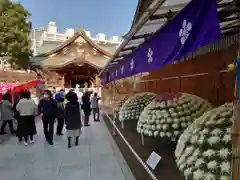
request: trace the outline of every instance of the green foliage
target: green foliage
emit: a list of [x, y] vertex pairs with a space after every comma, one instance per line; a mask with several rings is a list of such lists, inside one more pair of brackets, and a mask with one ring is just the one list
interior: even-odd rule
[[7, 57], [8, 60], [12, 65], [17, 66], [22, 68], [26, 68], [28, 66], [29, 60], [32, 54], [31, 49], [31, 43], [29, 38], [30, 28], [28, 20], [30, 16], [30, 14], [20, 3], [16, 3], [12, 2], [9, 0], [0, 0], [0, 57]]

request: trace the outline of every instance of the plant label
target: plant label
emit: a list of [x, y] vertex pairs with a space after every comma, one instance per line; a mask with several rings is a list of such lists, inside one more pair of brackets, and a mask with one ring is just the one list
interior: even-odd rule
[[154, 170], [162, 158], [162, 157], [157, 154], [157, 153], [153, 151], [150, 155], [146, 162], [150, 168]]

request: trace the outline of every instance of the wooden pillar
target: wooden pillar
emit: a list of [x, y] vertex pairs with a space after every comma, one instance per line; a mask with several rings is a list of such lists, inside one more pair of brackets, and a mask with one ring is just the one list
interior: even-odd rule
[[[233, 131], [232, 138], [232, 149], [233, 153], [232, 166], [232, 180], [239, 180], [240, 176], [240, 116], [238, 100], [240, 97], [238, 97], [238, 92], [240, 89], [238, 89], [238, 83], [236, 78], [235, 80], [234, 97], [235, 115], [236, 116], [234, 122], [233, 121], [232, 133]], [[236, 61], [240, 60], [239, 55], [240, 57], [240, 39], [238, 39], [238, 56], [234, 64], [238, 64], [237, 63]]]

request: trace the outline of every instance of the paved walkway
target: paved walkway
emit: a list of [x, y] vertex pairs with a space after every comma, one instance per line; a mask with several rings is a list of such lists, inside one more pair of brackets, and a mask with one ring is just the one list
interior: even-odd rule
[[134, 180], [132, 175], [110, 135], [104, 123], [105, 122], [94, 123], [89, 127], [84, 129], [79, 142], [81, 144], [77, 147], [74, 146], [70, 149], [67, 148], [67, 140], [65, 136], [61, 137], [55, 137], [55, 142], [54, 146], [48, 146], [45, 141], [42, 129], [42, 122], [37, 123], [38, 134], [35, 138], [36, 143], [25, 147], [23, 144], [19, 144], [14, 136], [0, 146], [0, 180], [130, 180]]

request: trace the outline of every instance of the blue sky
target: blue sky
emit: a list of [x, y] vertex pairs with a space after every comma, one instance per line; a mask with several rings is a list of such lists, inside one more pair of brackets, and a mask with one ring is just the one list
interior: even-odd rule
[[92, 35], [94, 35], [97, 33], [104, 33], [108, 36], [117, 35], [121, 35], [125, 34], [129, 30], [136, 8], [138, 0], [19, 0], [22, 4], [32, 15], [33, 27], [45, 27], [49, 21], [56, 21], [59, 31], [64, 31], [65, 28], [74, 28], [76, 29], [79, 25], [85, 29], [91, 31]]

